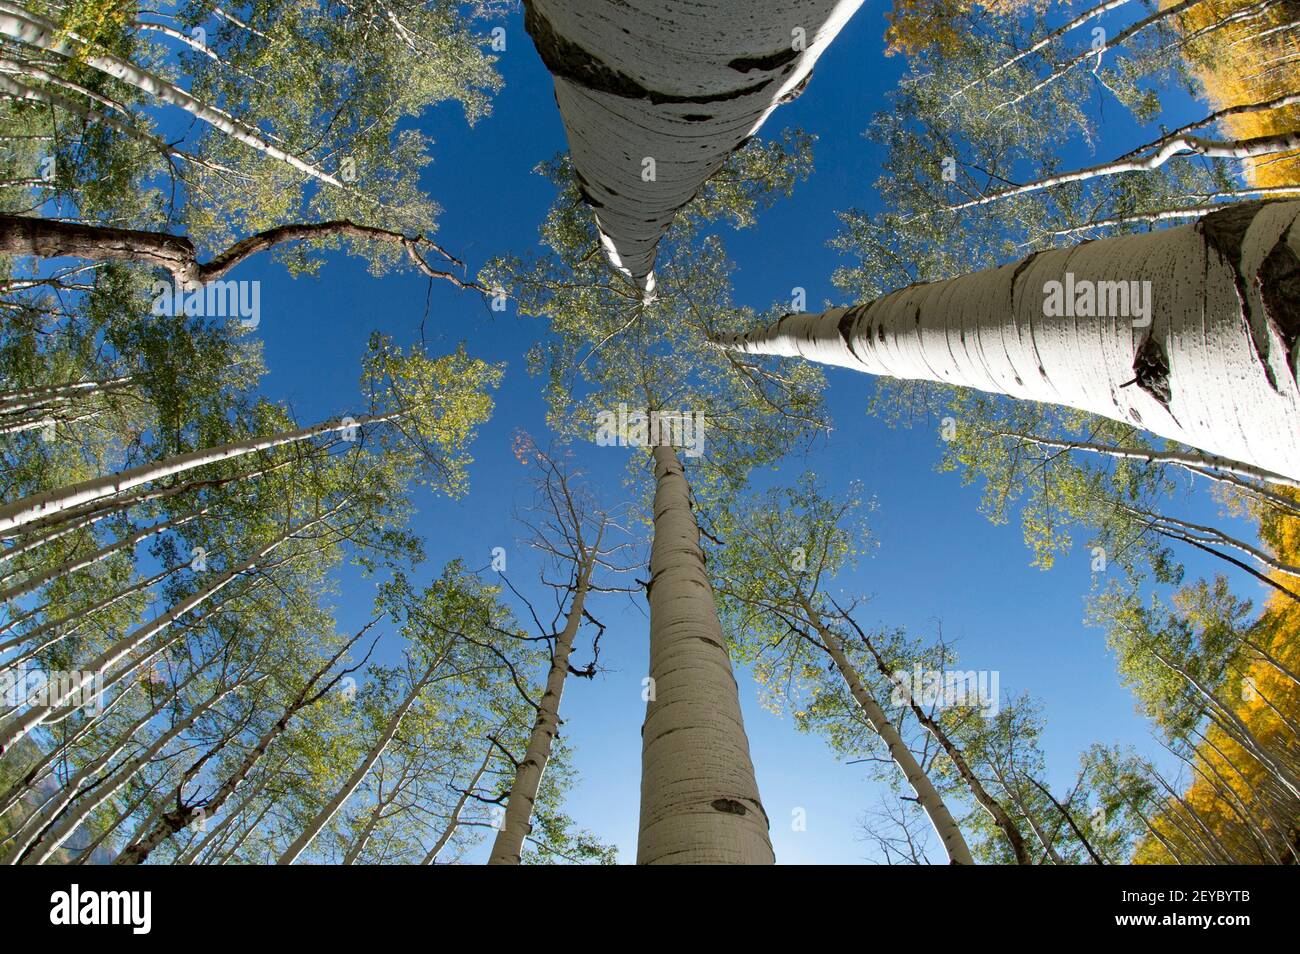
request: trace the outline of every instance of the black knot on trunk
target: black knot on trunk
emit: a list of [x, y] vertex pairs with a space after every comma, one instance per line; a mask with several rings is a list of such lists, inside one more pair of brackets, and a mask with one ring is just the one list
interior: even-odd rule
[[723, 798], [719, 798], [711, 802], [711, 806], [718, 811], [738, 815], [743, 815], [747, 814], [748, 810], [742, 803], [733, 799]]

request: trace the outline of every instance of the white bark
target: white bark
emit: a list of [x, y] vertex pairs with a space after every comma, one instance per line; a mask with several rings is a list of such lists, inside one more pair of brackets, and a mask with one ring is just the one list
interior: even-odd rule
[[0, 534], [80, 505], [110, 497], [138, 486], [197, 468], [318, 436], [389, 419], [385, 417], [362, 416], [355, 419], [348, 418], [332, 420], [313, 426], [209, 448], [204, 448], [157, 461], [150, 462], [118, 473], [92, 479], [44, 493], [29, 496], [0, 507]]
[[43, 834], [39, 841], [20, 861], [25, 865], [42, 864], [53, 855], [91, 813], [115, 794], [154, 758], [158, 756], [169, 743], [189, 728], [223, 699], [240, 686], [238, 682], [211, 697], [162, 734], [142, 752], [131, 759], [113, 773], [110, 779], [98, 785], [67, 814]]
[[[613, 265], [647, 292], [653, 289], [652, 271], [657, 243], [677, 213], [736, 148], [756, 132], [771, 112], [800, 91], [820, 55], [859, 6], [862, 0], [699, 0], [693, 3], [658, 1], [596, 5], [580, 0], [527, 0], [525, 24], [554, 80], [556, 98], [566, 128], [572, 159]], [[647, 157], [655, 161], [655, 179], [643, 177]]]
[[[794, 356], [896, 378], [943, 382], [1027, 400], [1064, 405], [1127, 423], [1207, 452], [1293, 479], [1300, 479], [1300, 391], [1295, 370], [1300, 351], [1300, 305], [1291, 276], [1300, 264], [1300, 201], [1237, 204], [1192, 224], [1141, 235], [1115, 237], [1033, 255], [1019, 262], [941, 282], [911, 286], [868, 304], [816, 314], [789, 315], [764, 329], [719, 340], [719, 345], [750, 353]], [[1049, 282], [1064, 282], [1068, 272], [1074, 282], [1149, 282], [1150, 326], [1136, 326], [1133, 317], [1046, 317]]]
[[52, 798], [26, 819], [13, 833], [14, 844], [0, 862], [7, 865], [17, 864], [29, 847], [39, 839], [43, 830], [66, 808], [95, 777], [113, 763], [122, 752], [137, 742], [139, 733], [145, 730], [151, 721], [166, 711], [187, 687], [197, 678], [200, 670], [195, 669], [152, 707], [127, 727], [96, 757], [88, 760], [57, 789]]
[[495, 745], [489, 744], [484, 758], [466, 786], [461, 792], [450, 814], [448, 824], [421, 861], [421, 865], [432, 865], [453, 836], [460, 824], [460, 814], [492, 760], [495, 753]]
[[[184, 787], [202, 764], [202, 759], [186, 773], [175, 793], [176, 808], [162, 813], [157, 825], [142, 829], [115, 858], [113, 863], [119, 865], [143, 863], [154, 849], [187, 825], [202, 812], [207, 817], [215, 816], [229, 798], [245, 781], [272, 745], [288, 728], [290, 722], [300, 711], [315, 704], [335, 682], [330, 682], [318, 690], [317, 686], [354, 643], [358, 640], [377, 622], [377, 618], [362, 628], [360, 632], [336, 651], [312, 676], [285, 707], [280, 716], [260, 737], [257, 743], [245, 755], [239, 765], [201, 805], [185, 806], [181, 798]], [[220, 749], [213, 749], [205, 759]]]
[[22, 582], [0, 590], [0, 604], [14, 600], [34, 591], [56, 579], [92, 566], [123, 550], [131, 550], [141, 541], [183, 525], [209, 512], [211, 508], [204, 508], [197, 512], [183, 515], [138, 530], [85, 556], [71, 560], [30, 577]]
[[[1065, 184], [1132, 172], [1149, 171], [1159, 168], [1172, 158], [1196, 156], [1242, 160], [1293, 152], [1300, 149], [1300, 132], [1285, 131], [1281, 133], [1240, 140], [1211, 140], [1189, 135], [1169, 137], [1152, 144], [1152, 151], [1144, 157], [1118, 160], [1044, 178], [1018, 186], [1006, 188], [977, 198], [944, 207], [943, 211], [951, 212], [979, 206]], [[1299, 95], [1293, 100], [1300, 101]]]
[[162, 489], [139, 488], [126, 495], [114, 495], [110, 500], [100, 500], [78, 507], [66, 509], [50, 517], [27, 524], [19, 531], [0, 535], [0, 539], [13, 539], [24, 535], [27, 539], [0, 553], [0, 562], [12, 559], [77, 530], [147, 502], [162, 500], [200, 489], [216, 489], [231, 483], [258, 478], [301, 462], [294, 460], [286, 460], [269, 466], [231, 476], [176, 484]]
[[[262, 792], [271, 778], [285, 764], [283, 759], [280, 764], [269, 769], [260, 780], [248, 786], [244, 796], [236, 806], [222, 816], [221, 820], [215, 823], [209, 832], [194, 845], [186, 847], [170, 864], [175, 865], [193, 865], [202, 853], [227, 830], [234, 820], [244, 813]], [[118, 859], [114, 859], [115, 864], [119, 863]]]
[[175, 567], [165, 569], [151, 577], [142, 579], [128, 587], [79, 612], [46, 621], [26, 633], [0, 643], [0, 654], [23, 644], [30, 644], [26, 652], [17, 657], [4, 661], [0, 666], [0, 673], [17, 666], [41, 651], [78, 631], [78, 627], [66, 630], [55, 637], [42, 643], [35, 642], [44, 634], [57, 627], [80, 620], [84, 620], [134, 594], [145, 590], [188, 564], [180, 564]]
[[[150, 145], [165, 157], [177, 158], [202, 167], [245, 178], [234, 170], [174, 148], [151, 134], [128, 122], [106, 113], [95, 110], [44, 87], [39, 88], [20, 83], [10, 75], [0, 73], [0, 95], [7, 96], [21, 101], [36, 102], [59, 108], [88, 122], [96, 122]], [[8, 291], [26, 286], [10, 281], [8, 285]]]
[[98, 413], [89, 413], [67, 418], [63, 418], [51, 415], [46, 415], [8, 424], [0, 425], [0, 434], [11, 434], [22, 433], [49, 427], [54, 427], [61, 424], [65, 426], [77, 423], [97, 417]]
[[916, 795], [917, 801], [931, 822], [952, 864], [973, 865], [975, 862], [965, 838], [942, 797], [881, 706], [862, 682], [856, 670], [848, 659], [837, 636], [827, 628], [818, 624], [818, 634], [857, 703], [876, 734], [886, 746], [891, 757]]
[[501, 828], [498, 832], [488, 861], [489, 865], [520, 864], [524, 840], [532, 831], [530, 821], [535, 801], [560, 723], [559, 711], [574, 641], [582, 622], [584, 607], [597, 557], [600, 540], [599, 536], [584, 556], [564, 628], [556, 637], [545, 690], [539, 702], [535, 721], [524, 756], [517, 766]]
[[119, 390], [134, 380], [131, 376], [122, 376], [102, 381], [84, 381], [14, 390], [0, 394], [0, 413], [14, 413], [40, 407], [54, 400], [79, 398], [108, 391]]
[[[999, 432], [997, 436], [1030, 443], [1039, 446], [1074, 451], [1083, 451], [1121, 459], [1137, 460], [1154, 464], [1168, 464], [1181, 467], [1191, 472], [1215, 479], [1227, 475], [1300, 489], [1300, 482], [1244, 464], [1210, 455], [1104, 445], [1088, 442], [1046, 438], [1018, 432]], [[1290, 500], [1274, 495], [1274, 500], [1280, 505], [1295, 506]], [[1261, 488], [1245, 483], [1246, 488], [1254, 492], [1260, 492]]]
[[429, 666], [394, 713], [365, 757], [341, 787], [286, 850], [277, 861], [277, 865], [292, 865], [310, 846], [320, 831], [324, 829], [362, 783], [400, 728], [403, 720], [433, 676], [445, 655], [444, 652]]
[[53, 53], [74, 58], [108, 75], [182, 109], [231, 138], [318, 180], [344, 189], [343, 183], [311, 163], [272, 144], [252, 126], [216, 107], [198, 100], [182, 89], [150, 72], [117, 57], [101, 52], [81, 38], [22, 8], [6, 2], [0, 2], [0, 32], [11, 38]]
[[[202, 605], [240, 576], [257, 567], [267, 556], [294, 536], [314, 527], [342, 508], [345, 504], [340, 504], [327, 512], [297, 527], [289, 529], [256, 552], [253, 556], [234, 567], [154, 619], [134, 630], [102, 651], [93, 661], [76, 673], [77, 678], [70, 678], [60, 683], [61, 693], [52, 693], [48, 704], [35, 705], [0, 725], [0, 755], [4, 754], [18, 740], [49, 719], [90, 681], [93, 673], [104, 673], [180, 618]], [[106, 680], [101, 688], [106, 690], [111, 683]], [[111, 677], [114, 682], [123, 675], [119, 673]]]
[[1087, 22], [1087, 21], [1128, 3], [1131, 0], [1107, 0], [1087, 10], [1072, 20], [1042, 37], [1028, 47], [959, 89], [950, 97], [950, 101], [959, 97], [972, 88], [985, 82], [1026, 57], [1038, 52], [1062, 36]]
[[68, 739], [60, 741], [49, 749], [36, 764], [32, 766], [0, 796], [0, 818], [21, 802], [28, 792], [39, 787], [45, 779], [53, 774], [55, 763], [66, 756], [92, 729], [105, 723], [107, 716], [129, 695], [136, 684], [126, 687], [96, 714], [85, 719]]
[[[1202, 0], [1179, 0], [1179, 2], [1154, 12], [1127, 27], [1113, 37], [1108, 39], [1104, 48], [1106, 51], [1119, 48], [1130, 38], [1154, 23], [1172, 17], [1176, 17], [1191, 7], [1197, 5]], [[990, 114], [1007, 107], [1015, 105], [1059, 79], [1081, 64], [1097, 57], [1097, 53], [1089, 48], [1057, 67], [1048, 76], [1011, 99], [999, 104], [990, 110]]]
[[[1050, 230], [1047, 234], [1059, 239], [1126, 224], [1149, 224], [1197, 218], [1221, 210], [1226, 203], [1211, 203], [1207, 204], [1157, 210], [1149, 212], [1117, 216], [1092, 221], [1082, 225], [1066, 228]], [[1300, 187], [1267, 187], [1260, 189], [1234, 190], [1220, 194], [1225, 198], [1265, 195], [1294, 195], [1300, 192]]]
[[726, 641], [717, 614], [684, 473], [674, 448], [661, 446], [653, 450], [656, 484], [649, 592], [651, 697], [642, 729], [643, 752], [638, 864], [769, 864], [775, 861], [768, 834], [768, 819], [760, 801]]

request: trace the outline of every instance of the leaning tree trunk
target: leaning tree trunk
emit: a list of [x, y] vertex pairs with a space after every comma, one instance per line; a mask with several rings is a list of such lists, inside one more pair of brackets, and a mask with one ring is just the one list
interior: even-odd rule
[[445, 652], [439, 655], [413, 685], [409, 693], [396, 710], [363, 760], [340, 788], [278, 859], [277, 865], [292, 865], [310, 846], [317, 836], [329, 823], [361, 784], [397, 734], [405, 717], [433, 677], [445, 656]]
[[700, 0], [691, 4], [661, 1], [594, 5], [588, 0], [525, 0], [525, 26], [555, 82], [555, 91], [584, 200], [593, 207], [606, 252], [614, 266], [648, 292], [652, 289], [655, 248], [675, 215], [734, 151], [753, 135], [777, 106], [796, 97], [808, 80], [815, 62], [859, 6], [862, 0]]
[[59, 817], [41, 832], [34, 844], [17, 856], [17, 861], [6, 862], [28, 865], [42, 864], [54, 854], [92, 812], [107, 801], [149, 764], [154, 761], [171, 741], [181, 735], [241, 685], [242, 679], [231, 686], [220, 688], [210, 697], [154, 740], [148, 747], [87, 789], [88, 794], [68, 813]]
[[335, 419], [316, 425], [188, 452], [140, 465], [127, 470], [22, 498], [0, 507], [0, 531], [9, 531], [58, 514], [75, 507], [112, 497], [135, 487], [194, 469], [274, 448], [307, 440], [317, 436], [344, 431], [390, 420], [396, 415], [382, 415]]
[[[18, 741], [54, 715], [77, 694], [90, 684], [96, 673], [102, 674], [125, 659], [177, 620], [200, 607], [230, 584], [256, 568], [273, 552], [296, 535], [301, 534], [320, 524], [346, 505], [346, 500], [324, 513], [283, 532], [246, 560], [230, 569], [153, 619], [137, 628], [106, 648], [83, 670], [77, 671], [46, 703], [33, 705], [20, 714], [0, 723], [0, 755], [5, 754]], [[95, 687], [96, 691], [104, 691], [124, 674], [119, 672], [107, 677], [102, 685]], [[143, 659], [137, 659], [126, 671], [142, 665]]]
[[538, 705], [536, 718], [524, 756], [517, 766], [510, 790], [504, 819], [495, 839], [488, 864], [520, 864], [524, 840], [532, 829], [530, 822], [535, 801], [560, 723], [559, 710], [575, 638], [582, 623], [585, 603], [600, 541], [599, 537], [583, 557], [564, 628], [556, 637], [544, 693]]
[[[923, 726], [941, 747], [970, 791], [973, 798], [988, 814], [1004, 835], [1018, 864], [1028, 865], [1033, 863], [1019, 828], [999, 800], [992, 796], [972, 768], [964, 752], [951, 737], [932, 713], [923, 708], [909, 691], [906, 703], [919, 724]], [[886, 662], [871, 640], [859, 631], [866, 648], [873, 658], [877, 671], [892, 683], [900, 684], [894, 668]]]
[[320, 181], [341, 188], [346, 188], [336, 177], [297, 155], [284, 151], [269, 141], [255, 124], [244, 121], [217, 107], [200, 100], [160, 76], [112, 54], [24, 8], [7, 2], [0, 2], [0, 33], [23, 44], [74, 60], [188, 112], [194, 117], [227, 136]]
[[819, 621], [813, 620], [823, 644], [875, 734], [884, 742], [891, 758], [915, 793], [917, 802], [926, 814], [938, 835], [951, 864], [974, 865], [975, 861], [959, 826], [927, 773], [903, 740], [898, 730], [873, 695], [864, 684], [855, 668], [845, 654], [839, 638]]
[[[1300, 201], [1246, 202], [1206, 216], [1195, 224], [1037, 253], [1019, 262], [941, 282], [913, 285], [872, 302], [819, 314], [788, 315], [766, 328], [720, 340], [721, 346], [750, 353], [796, 356], [880, 375], [943, 382], [1034, 401], [1064, 405], [1137, 426], [1188, 445], [1294, 479], [1300, 477], [1300, 393], [1296, 382], [1300, 347]], [[1116, 283], [1149, 282], [1150, 323], [1114, 315], [1120, 299]], [[1054, 316], [1057, 303], [1084, 304], [1085, 288], [1107, 301], [1110, 317], [1075, 316], [1079, 308]]]
[[490, 743], [482, 761], [464, 789], [462, 789], [450, 813], [447, 825], [421, 861], [420, 865], [431, 865], [436, 863], [436, 859], [449, 842], [461, 825], [460, 816], [468, 800], [475, 791], [483, 775], [487, 770], [495, 753], [495, 743]]
[[[182, 797], [186, 784], [194, 774], [193, 769], [185, 774], [175, 792], [175, 808], [161, 813], [154, 825], [134, 837], [112, 862], [116, 865], [142, 864], [157, 847], [198, 818], [215, 816], [229, 798], [245, 781], [275, 741], [287, 731], [290, 721], [301, 711], [315, 704], [337, 680], [332, 681], [319, 691], [315, 688], [352, 645], [358, 640], [378, 621], [376, 617], [313, 673], [283, 710], [277, 721], [264, 732], [252, 749], [248, 751], [234, 772], [227, 776], [213, 794], [201, 803], [185, 804]], [[195, 766], [200, 767], [209, 756], [205, 755]]]
[[718, 618], [685, 476], [675, 449], [661, 445], [652, 450], [657, 484], [654, 502], [654, 528], [648, 594], [650, 609], [650, 668], [649, 699], [642, 731], [643, 751], [638, 864], [771, 864], [775, 860], [768, 835], [768, 819], [759, 797], [726, 641]]

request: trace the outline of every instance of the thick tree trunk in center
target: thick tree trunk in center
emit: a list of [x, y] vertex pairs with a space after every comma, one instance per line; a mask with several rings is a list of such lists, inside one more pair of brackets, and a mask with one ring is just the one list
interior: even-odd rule
[[775, 860], [768, 835], [768, 819], [760, 800], [739, 705], [738, 690], [699, 543], [699, 529], [690, 504], [689, 489], [675, 449], [661, 445], [653, 449], [656, 483], [650, 589], [650, 698], [642, 730], [643, 762], [638, 864], [771, 864]]

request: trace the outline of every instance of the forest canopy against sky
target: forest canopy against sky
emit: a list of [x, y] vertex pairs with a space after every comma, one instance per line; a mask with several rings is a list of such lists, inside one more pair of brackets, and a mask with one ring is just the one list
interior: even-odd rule
[[618, 4], [592, 0], [250, 0], [238, 3], [0, 0], [0, 858], [7, 864], [1292, 864], [1300, 862], [1300, 45], [1295, 0], [893, 0], [712, 0]]

